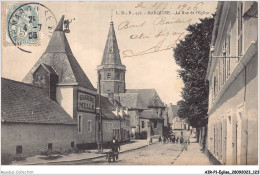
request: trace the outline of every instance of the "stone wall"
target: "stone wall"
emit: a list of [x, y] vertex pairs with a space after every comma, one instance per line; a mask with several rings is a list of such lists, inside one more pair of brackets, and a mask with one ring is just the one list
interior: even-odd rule
[[[1, 150], [2, 154], [10, 154], [13, 156], [22, 156], [27, 157], [36, 155], [48, 150], [48, 144], [52, 142], [52, 151], [56, 151], [63, 152], [67, 150], [71, 149], [71, 142], [74, 142], [75, 146], [77, 142], [76, 129], [76, 125], [61, 125], [39, 124], [34, 124], [12, 123], [2, 123], [1, 132]], [[16, 155], [16, 148], [18, 145], [22, 145], [22, 155]]]

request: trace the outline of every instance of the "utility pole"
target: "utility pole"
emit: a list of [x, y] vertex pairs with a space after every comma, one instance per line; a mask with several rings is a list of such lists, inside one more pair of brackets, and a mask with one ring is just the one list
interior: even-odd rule
[[103, 153], [103, 134], [102, 119], [102, 111], [101, 96], [101, 84], [100, 86], [101, 80], [101, 73], [102, 72], [98, 71], [98, 81], [99, 97], [99, 111], [96, 112], [99, 113], [99, 123], [98, 121], [99, 125], [98, 124], [99, 128], [99, 132], [98, 143], [99, 141], [98, 145], [98, 148], [100, 153]]

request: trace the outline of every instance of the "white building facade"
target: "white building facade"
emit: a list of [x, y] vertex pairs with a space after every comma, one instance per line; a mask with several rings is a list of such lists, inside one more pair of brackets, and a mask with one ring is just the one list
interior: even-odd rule
[[222, 164], [233, 165], [250, 165], [258, 163], [258, 86], [258, 43], [257, 26], [258, 22], [257, 9], [257, 2], [236, 2], [219, 2], [217, 9], [212, 37], [210, 58], [208, 66], [207, 79], [209, 82], [209, 97], [208, 120], [208, 137], [207, 143], [209, 153]]

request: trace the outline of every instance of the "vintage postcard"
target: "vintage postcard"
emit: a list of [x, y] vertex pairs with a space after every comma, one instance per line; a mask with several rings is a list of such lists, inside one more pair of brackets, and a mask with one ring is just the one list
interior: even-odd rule
[[[174, 174], [177, 167], [181, 165], [207, 165], [195, 170], [202, 174], [259, 174], [258, 161], [258, 1], [156, 1], [152, 2], [142, 1], [101, 1], [1, 1], [1, 156], [2, 174], [28, 174], [47, 173], [47, 169], [21, 169], [29, 164], [31, 168], [41, 165], [95, 165], [96, 170], [101, 165], [111, 166], [120, 165], [149, 165], [167, 165], [167, 173]], [[68, 169], [64, 168], [58, 172], [61, 174], [72, 173], [73, 168]], [[256, 165], [233, 168], [224, 165]], [[182, 173], [195, 173], [188, 168], [183, 168]], [[223, 165], [221, 170], [217, 170], [210, 165]], [[17, 165], [21, 165], [19, 170], [10, 170]], [[79, 174], [90, 173], [77, 169]], [[146, 173], [153, 173], [147, 169]]]

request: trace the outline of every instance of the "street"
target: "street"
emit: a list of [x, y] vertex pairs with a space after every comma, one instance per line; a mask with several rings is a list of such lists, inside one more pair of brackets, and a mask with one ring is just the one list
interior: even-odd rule
[[97, 158], [89, 160], [85, 160], [68, 162], [57, 163], [53, 163], [51, 164], [60, 165], [112, 165], [173, 165], [176, 159], [177, 159], [181, 152], [182, 146], [181, 144], [175, 144], [171, 143], [165, 144], [160, 143], [156, 143], [140, 149], [139, 149], [119, 154], [119, 158], [120, 159], [115, 162], [108, 163], [105, 157]]

